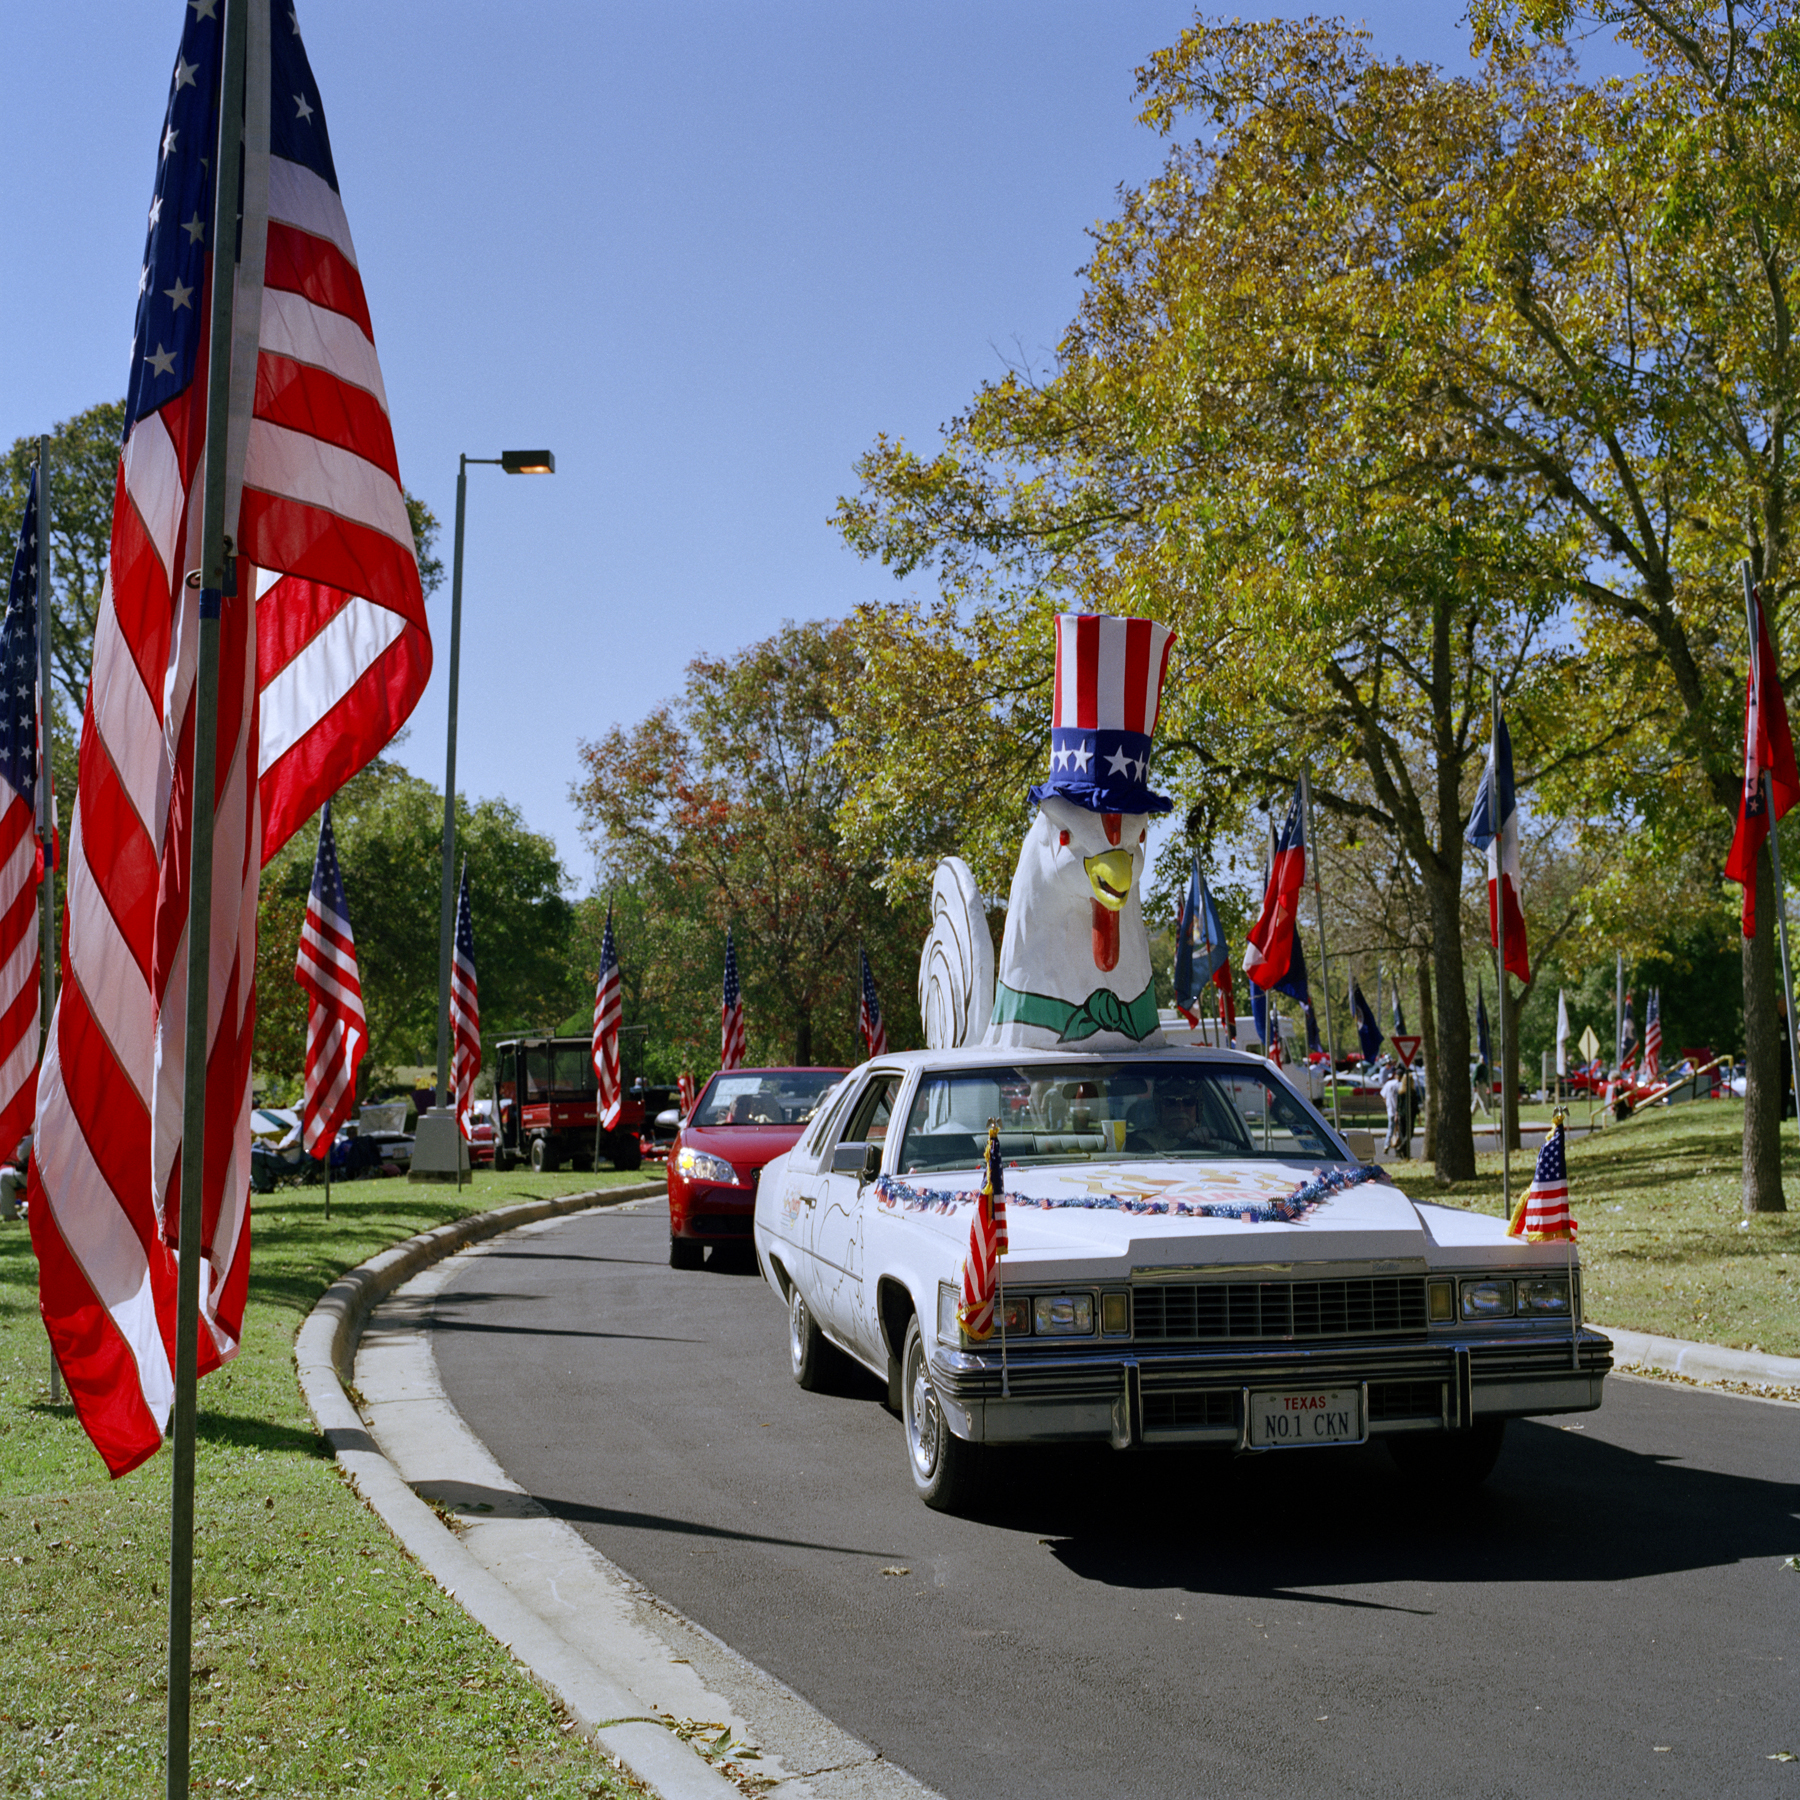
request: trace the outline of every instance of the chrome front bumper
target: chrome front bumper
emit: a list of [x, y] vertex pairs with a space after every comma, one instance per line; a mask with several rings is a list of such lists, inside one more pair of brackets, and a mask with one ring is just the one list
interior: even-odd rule
[[1603, 1379], [1612, 1367], [1610, 1339], [1584, 1327], [1575, 1345], [1567, 1335], [1460, 1336], [1423, 1341], [1131, 1348], [1122, 1345], [1047, 1352], [1035, 1345], [1003, 1355], [992, 1345], [977, 1352], [934, 1348], [930, 1367], [944, 1413], [957, 1437], [996, 1444], [1107, 1441], [1117, 1448], [1168, 1443], [1244, 1444], [1249, 1391], [1366, 1386], [1364, 1417], [1368, 1435], [1452, 1430], [1486, 1419], [1595, 1410], [1601, 1405]]

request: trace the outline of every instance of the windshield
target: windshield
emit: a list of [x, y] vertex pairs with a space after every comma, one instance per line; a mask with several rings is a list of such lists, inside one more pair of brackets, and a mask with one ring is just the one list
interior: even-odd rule
[[922, 1080], [908, 1119], [899, 1166], [903, 1174], [978, 1164], [989, 1119], [999, 1119], [999, 1147], [1006, 1162], [1246, 1157], [1344, 1161], [1316, 1116], [1291, 1090], [1263, 1070], [1193, 1062], [1071, 1065], [1015, 1064], [929, 1075]]
[[823, 1097], [841, 1080], [842, 1070], [726, 1071], [714, 1076], [698, 1104], [691, 1124], [704, 1127], [734, 1125], [800, 1125], [812, 1117]]

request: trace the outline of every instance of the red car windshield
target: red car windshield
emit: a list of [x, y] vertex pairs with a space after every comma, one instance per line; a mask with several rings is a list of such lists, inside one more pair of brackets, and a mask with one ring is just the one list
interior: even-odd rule
[[842, 1072], [830, 1070], [723, 1071], [710, 1081], [689, 1123], [702, 1127], [738, 1125], [801, 1125], [812, 1117], [823, 1097], [840, 1081]]

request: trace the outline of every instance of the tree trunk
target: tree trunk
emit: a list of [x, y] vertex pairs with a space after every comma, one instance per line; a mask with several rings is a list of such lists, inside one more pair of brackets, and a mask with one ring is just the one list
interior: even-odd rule
[[810, 1066], [813, 1062], [813, 1034], [810, 1009], [802, 1009], [796, 1016], [794, 1062], [796, 1067]]
[[1766, 844], [1756, 863], [1756, 936], [1742, 939], [1743, 1002], [1745, 1025], [1746, 1083], [1742, 1175], [1742, 1207], [1745, 1214], [1786, 1211], [1781, 1175], [1781, 1139], [1784, 1105], [1782, 1039], [1786, 1026], [1779, 1003], [1782, 991], [1778, 951], [1775, 888], [1769, 851]]
[[1441, 1075], [1437, 1053], [1437, 1033], [1433, 1007], [1429, 963], [1421, 957], [1417, 968], [1420, 1016], [1424, 1059], [1427, 1076], [1423, 1153], [1424, 1160], [1435, 1161], [1442, 1094]]
[[1469, 1104], [1469, 1056], [1470, 1028], [1463, 973], [1459, 887], [1432, 869], [1425, 873], [1432, 932], [1432, 955], [1436, 988], [1436, 1064], [1431, 1079], [1442, 1095], [1437, 1117], [1435, 1172], [1440, 1184], [1473, 1179], [1476, 1172]]

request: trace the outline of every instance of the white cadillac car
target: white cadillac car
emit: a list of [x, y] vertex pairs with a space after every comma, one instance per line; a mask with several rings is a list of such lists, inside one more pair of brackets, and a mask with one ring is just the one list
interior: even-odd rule
[[[1611, 1343], [1580, 1323], [1580, 1271], [1571, 1245], [1509, 1239], [1500, 1218], [1410, 1200], [1378, 1170], [1360, 1165], [1322, 1117], [1268, 1063], [1231, 1050], [1162, 1049], [1108, 1054], [967, 1047], [884, 1056], [846, 1076], [793, 1149], [764, 1170], [753, 1227], [761, 1269], [788, 1311], [792, 1373], [804, 1388], [820, 1386], [839, 1353], [881, 1376], [903, 1418], [911, 1478], [926, 1504], [950, 1511], [975, 1498], [988, 1445], [1106, 1442], [1120, 1449], [1212, 1442], [1249, 1453], [1384, 1441], [1403, 1472], [1445, 1487], [1480, 1482], [1494, 1466], [1508, 1418], [1597, 1409]], [[976, 1342], [958, 1319], [989, 1121], [998, 1121], [1010, 1246], [998, 1266], [998, 1330]]]

